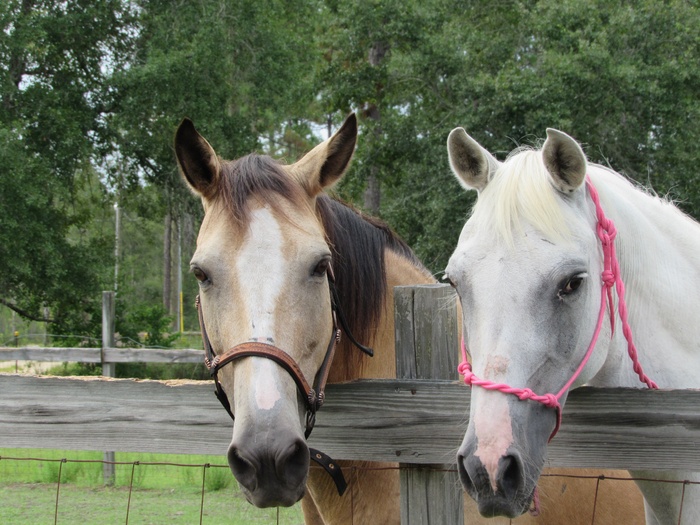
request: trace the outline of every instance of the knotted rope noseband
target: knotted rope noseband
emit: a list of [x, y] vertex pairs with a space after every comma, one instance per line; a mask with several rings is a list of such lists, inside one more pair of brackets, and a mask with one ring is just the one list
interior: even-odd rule
[[[337, 327], [339, 322], [351, 342], [369, 356], [373, 356], [373, 350], [357, 342], [349, 330], [339, 302], [332, 265], [328, 265], [327, 276], [330, 292], [333, 327], [322, 364], [316, 374], [313, 386], [309, 383], [296, 361], [287, 353], [271, 344], [255, 341], [250, 341], [237, 345], [221, 354], [216, 354], [209, 339], [206, 329], [199, 296], [195, 298], [205, 355], [204, 361], [215, 383], [215, 395], [235, 423], [235, 418], [228, 399], [218, 378], [219, 370], [233, 361], [246, 357], [260, 357], [272, 360], [287, 371], [294, 381], [306, 406], [305, 438], [308, 438], [314, 426], [317, 412], [325, 401], [325, 388], [336, 347], [341, 338], [341, 329]], [[340, 495], [344, 493], [347, 486], [339, 466], [327, 455], [310, 447], [311, 459], [320, 464], [333, 478]]]

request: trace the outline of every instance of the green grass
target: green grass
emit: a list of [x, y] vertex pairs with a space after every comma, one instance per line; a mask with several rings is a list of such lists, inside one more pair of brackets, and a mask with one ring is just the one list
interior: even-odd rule
[[[245, 501], [221, 456], [205, 456], [116, 453], [116, 461], [128, 463], [115, 466], [116, 477], [114, 487], [105, 487], [102, 482], [102, 452], [23, 449], [0, 449], [0, 524], [54, 524], [57, 490], [59, 495], [57, 523], [82, 525], [110, 523], [121, 524], [126, 523], [127, 511], [129, 524], [182, 524], [199, 523], [201, 509], [203, 524], [277, 524], [277, 509], [257, 509]], [[300, 505], [287, 509], [279, 509], [279, 524], [298, 525], [303, 523]], [[45, 461], [14, 459], [9, 458], [40, 458]], [[202, 484], [204, 474], [204, 503], [202, 507]]]

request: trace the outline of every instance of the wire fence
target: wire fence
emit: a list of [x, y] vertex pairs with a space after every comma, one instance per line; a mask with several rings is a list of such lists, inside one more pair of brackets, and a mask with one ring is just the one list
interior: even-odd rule
[[[133, 497], [138, 490], [153, 492], [153, 489], [142, 489], [140, 481], [143, 477], [139, 469], [171, 467], [179, 469], [188, 469], [201, 474], [185, 477], [191, 480], [192, 488], [197, 487], [197, 516], [199, 524], [210, 523], [221, 523], [218, 517], [206, 516], [213, 500], [220, 500], [219, 504], [231, 503], [231, 514], [235, 514], [235, 502], [231, 502], [227, 492], [220, 489], [228, 487], [229, 483], [220, 483], [215, 475], [213, 484], [209, 483], [213, 471], [220, 470], [227, 478], [232, 478], [228, 465], [208, 463], [191, 463], [167, 461], [108, 461], [96, 459], [83, 459], [28, 457], [0, 456], [0, 464], [10, 462], [44, 464], [56, 466], [58, 471], [49, 476], [56, 479], [51, 483], [42, 483], [46, 485], [56, 485], [50, 508], [46, 507], [40, 511], [43, 516], [51, 514], [55, 525], [62, 523], [74, 523], [74, 518], [61, 519], [62, 497], [67, 487], [74, 485], [68, 481], [67, 469], [68, 465], [93, 465], [101, 467], [109, 465], [127, 468], [126, 483], [118, 483], [120, 489], [125, 489], [126, 493], [119, 496], [125, 498], [125, 505], [122, 509], [123, 523], [127, 525], [139, 519], [138, 514], [134, 514]], [[274, 523], [278, 525], [298, 525], [303, 522], [294, 518], [302, 516], [299, 508], [294, 512], [285, 512], [280, 509], [255, 509], [246, 502], [238, 501], [245, 508], [238, 522]], [[93, 508], [95, 515], [81, 514], [82, 523], [96, 523], [105, 520], [104, 508]], [[4, 498], [0, 505], [0, 519], [5, 505], [20, 505], [19, 499]], [[94, 485], [83, 487], [86, 491], [94, 492], [97, 487]], [[175, 493], [175, 488], [164, 488], [163, 492]], [[11, 483], [7, 479], [0, 480], [0, 486]], [[33, 505], [38, 503], [32, 494]], [[27, 487], [36, 484], [26, 483]], [[166, 521], [166, 515], [160, 518]], [[34, 492], [32, 487], [29, 492]]]
[[[201, 478], [190, 477], [193, 485], [197, 481], [198, 513], [199, 524], [214, 523], [208, 517], [206, 511], [212, 500], [230, 501], [220, 491], [221, 485], [215, 482], [213, 487], [209, 485], [208, 480], [217, 469], [222, 469], [223, 473], [230, 478], [228, 465], [207, 463], [191, 463], [167, 461], [108, 461], [96, 459], [79, 459], [0, 456], [0, 463], [15, 462], [22, 463], [29, 462], [58, 465], [58, 470], [55, 482], [55, 495], [52, 501], [52, 508], [45, 508], [43, 515], [53, 514], [53, 525], [65, 522], [59, 520], [62, 490], [71, 484], [66, 479], [64, 468], [70, 464], [93, 464], [102, 466], [106, 464], [128, 468], [127, 475], [128, 482], [121, 487], [126, 489], [123, 524], [128, 525], [135, 520], [132, 495], [139, 490], [139, 470], [149, 467], [171, 467], [181, 469], [190, 469], [201, 472]], [[598, 513], [599, 494], [603, 491], [602, 487], [605, 482], [626, 482], [643, 481], [676, 484], [682, 486], [679, 513], [677, 523], [681, 523], [683, 515], [683, 505], [685, 501], [686, 487], [700, 483], [686, 480], [680, 481], [646, 478], [621, 477], [601, 475], [545, 474], [541, 477], [550, 478], [588, 480], [595, 481], [595, 494], [592, 504], [591, 525], [604, 525]], [[257, 523], [263, 523], [281, 525], [302, 523], [301, 512], [297, 507], [295, 514], [278, 508], [261, 512], [253, 519]], [[378, 467], [365, 466], [349, 468], [346, 474], [351, 484], [357, 470], [399, 470], [400, 466]], [[243, 511], [245, 522], [250, 521], [250, 513], [258, 511], [247, 503], [241, 502], [247, 510]], [[83, 523], [90, 523], [92, 519], [102, 519], [103, 516], [82, 515]], [[432, 469], [441, 472], [455, 472], [454, 469], [436, 467]], [[354, 509], [353, 490], [348, 490], [351, 508]], [[19, 504], [17, 501], [0, 503], [0, 512], [5, 505]], [[98, 507], [94, 512], [102, 512]], [[9, 483], [6, 479], [0, 483]]]

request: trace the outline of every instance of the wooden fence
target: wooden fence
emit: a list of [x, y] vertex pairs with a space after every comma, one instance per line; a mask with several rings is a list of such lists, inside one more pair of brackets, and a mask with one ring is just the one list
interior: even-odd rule
[[[467, 425], [469, 389], [458, 381], [456, 367], [458, 356], [456, 315], [452, 290], [445, 285], [396, 288], [397, 380], [364, 380], [330, 386], [308, 444], [338, 459], [400, 462], [402, 466], [402, 523], [456, 523], [462, 513], [459, 483], [434, 465], [451, 465]], [[0, 375], [0, 448], [52, 448], [78, 450], [109, 450], [129, 452], [208, 453], [225, 455], [231, 436], [231, 421], [214, 396], [210, 382], [121, 380], [101, 378], [71, 378]], [[636, 469], [700, 469], [700, 390], [599, 389], [579, 388], [569, 395], [560, 432], [550, 445], [547, 466]], [[103, 362], [200, 362], [202, 351], [127, 349], [108, 347], [101, 349], [60, 349], [0, 348], [0, 361], [16, 359]]]

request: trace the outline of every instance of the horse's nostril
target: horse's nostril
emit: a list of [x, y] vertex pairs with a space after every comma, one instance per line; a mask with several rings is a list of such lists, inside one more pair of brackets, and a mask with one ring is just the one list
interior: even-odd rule
[[507, 499], [514, 499], [516, 495], [522, 486], [523, 478], [522, 470], [519, 462], [515, 456], [509, 455], [501, 458], [499, 464], [499, 469], [501, 473], [499, 485]]
[[257, 486], [256, 469], [253, 464], [242, 456], [238, 448], [234, 447], [231, 447], [228, 452], [228, 462], [231, 470], [235, 478], [243, 487], [251, 492], [255, 490]]
[[279, 458], [277, 464], [278, 476], [282, 479], [298, 479], [301, 475], [305, 476], [308, 468], [310, 458], [309, 450], [306, 444], [303, 440], [295, 440]]
[[469, 474], [469, 470], [467, 466], [468, 459], [466, 459], [464, 455], [458, 453], [457, 460], [458, 472], [461, 483], [465, 491], [466, 491], [470, 494], [474, 494], [474, 482]]

